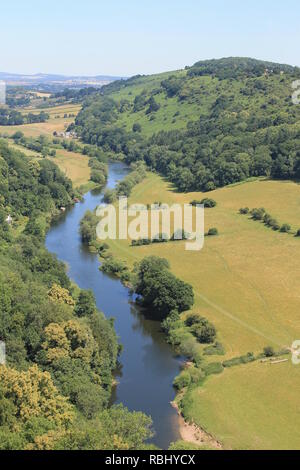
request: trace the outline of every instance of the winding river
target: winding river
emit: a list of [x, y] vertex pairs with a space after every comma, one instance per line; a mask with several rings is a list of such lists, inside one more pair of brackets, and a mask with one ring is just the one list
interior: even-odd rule
[[[151, 441], [161, 448], [166, 449], [172, 441], [179, 439], [179, 419], [175, 409], [170, 404], [174, 397], [174, 391], [172, 385], [173, 379], [180, 371], [180, 359], [174, 355], [174, 351], [167, 343], [158, 323], [145, 318], [130, 297], [128, 291], [119, 280], [113, 278], [99, 271], [100, 262], [97, 255], [91, 253], [81, 243], [78, 231], [81, 218], [87, 210], [94, 210], [103, 198], [103, 192], [91, 191], [85, 195], [84, 201], [77, 204], [59, 217], [52, 225], [47, 235], [46, 242], [47, 249], [67, 264], [69, 277], [83, 289], [91, 289], [96, 297], [97, 307], [104, 312], [107, 317], [115, 317], [115, 328], [123, 346], [123, 351], [120, 358], [121, 365], [120, 370], [116, 372], [118, 384], [113, 391], [112, 403], [122, 403], [131, 410], [142, 411], [152, 417], [156, 436]], [[109, 173], [107, 187], [114, 188], [116, 182], [123, 178], [130, 170], [122, 163], [114, 162], [109, 164]]]

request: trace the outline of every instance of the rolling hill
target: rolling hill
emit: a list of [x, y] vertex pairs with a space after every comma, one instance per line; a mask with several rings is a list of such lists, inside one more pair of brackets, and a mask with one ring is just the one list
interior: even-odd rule
[[75, 123], [83, 141], [100, 146], [106, 153], [110, 152], [129, 162], [144, 160], [149, 167], [168, 177], [180, 191], [208, 191], [255, 176], [270, 176], [274, 178], [298, 178], [300, 174], [299, 107], [294, 105], [291, 98], [293, 81], [300, 77], [300, 68], [243, 58], [229, 58], [200, 62], [183, 70], [150, 76], [136, 76], [124, 81], [116, 81], [104, 87], [98, 95], [87, 99]]

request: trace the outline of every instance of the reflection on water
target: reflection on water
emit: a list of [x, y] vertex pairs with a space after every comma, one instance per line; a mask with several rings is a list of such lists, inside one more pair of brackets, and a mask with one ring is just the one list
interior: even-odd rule
[[[104, 312], [106, 316], [115, 318], [115, 328], [123, 346], [123, 351], [120, 358], [120, 366], [116, 373], [118, 384], [113, 391], [112, 398], [113, 403], [123, 403], [131, 410], [143, 411], [152, 417], [156, 433], [153, 442], [162, 448], [167, 448], [169, 443], [179, 438], [178, 427], [178, 417], [176, 411], [171, 407], [170, 402], [174, 397], [172, 383], [180, 368], [180, 359], [174, 356], [174, 352], [166, 342], [159, 323], [145, 318], [143, 314], [132, 301], [126, 288], [117, 280], [99, 271], [100, 262], [97, 255], [90, 253], [86, 247], [82, 246], [79, 235], [79, 222], [87, 210], [92, 210], [103, 200], [102, 191], [91, 191], [86, 195], [84, 200], [60, 216], [53, 224], [47, 235], [46, 244], [49, 251], [56, 254], [58, 258], [67, 264], [69, 277], [84, 289], [92, 289], [95, 295], [98, 308]], [[108, 188], [113, 188], [118, 180], [122, 179], [128, 172], [128, 167], [120, 163], [110, 163], [109, 168]]]

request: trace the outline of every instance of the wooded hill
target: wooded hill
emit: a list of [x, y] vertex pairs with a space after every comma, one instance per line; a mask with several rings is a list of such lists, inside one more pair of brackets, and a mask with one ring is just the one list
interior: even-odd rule
[[45, 232], [53, 215], [57, 214], [60, 207], [70, 205], [76, 194], [72, 187], [72, 182], [49, 160], [31, 160], [19, 151], [12, 150], [0, 140], [0, 341], [6, 344], [6, 365], [0, 364], [0, 449], [11, 450], [27, 449], [40, 450], [63, 449], [73, 450], [86, 449], [124, 449], [141, 448], [143, 444], [152, 434], [151, 419], [139, 412], [131, 413], [121, 405], [108, 409], [119, 347], [112, 321], [107, 319], [97, 309], [92, 292], [81, 290], [70, 281], [65, 272], [65, 266], [46, 250], [44, 243]]
[[85, 142], [98, 145], [108, 154], [113, 154], [130, 162], [144, 160], [148, 166], [167, 176], [180, 191], [212, 190], [221, 186], [258, 176], [270, 176], [274, 178], [300, 178], [300, 140], [299, 107], [292, 103], [292, 82], [300, 78], [300, 68], [245, 58], [228, 58], [219, 60], [203, 61], [183, 70], [150, 76], [136, 76], [129, 79], [114, 82], [103, 88], [102, 92], [86, 99], [82, 110], [76, 120], [77, 130]]

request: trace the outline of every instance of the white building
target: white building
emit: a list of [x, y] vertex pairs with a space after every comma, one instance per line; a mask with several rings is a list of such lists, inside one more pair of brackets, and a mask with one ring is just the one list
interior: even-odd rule
[[7, 218], [6, 217], [6, 221], [10, 226], [12, 223], [12, 218], [9, 214]]

